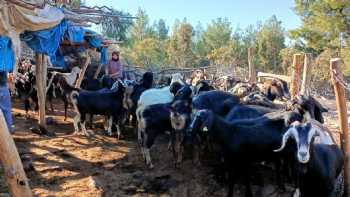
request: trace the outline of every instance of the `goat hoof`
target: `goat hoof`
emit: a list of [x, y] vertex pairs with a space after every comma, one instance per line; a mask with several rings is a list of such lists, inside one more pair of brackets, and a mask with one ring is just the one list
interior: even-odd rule
[[151, 163], [150, 165], [149, 163], [149, 169], [153, 169], [154, 167], [155, 166]]

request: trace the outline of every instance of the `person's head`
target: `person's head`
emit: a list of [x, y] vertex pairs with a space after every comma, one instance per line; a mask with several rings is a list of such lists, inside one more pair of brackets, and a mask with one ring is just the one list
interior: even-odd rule
[[113, 51], [112, 54], [112, 60], [117, 61], [119, 60], [119, 53], [120, 55], [119, 51]]

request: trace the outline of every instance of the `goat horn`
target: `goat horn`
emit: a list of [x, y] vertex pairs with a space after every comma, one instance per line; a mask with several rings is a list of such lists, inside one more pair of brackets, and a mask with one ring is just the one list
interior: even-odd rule
[[289, 129], [283, 136], [282, 143], [281, 147], [278, 149], [274, 150], [274, 152], [280, 152], [284, 149], [286, 144], [288, 140], [291, 136], [292, 135], [292, 131]]

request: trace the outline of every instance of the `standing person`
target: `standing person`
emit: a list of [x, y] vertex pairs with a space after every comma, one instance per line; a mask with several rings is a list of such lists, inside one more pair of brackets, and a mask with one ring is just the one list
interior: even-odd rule
[[106, 82], [108, 85], [109, 86], [119, 79], [123, 80], [123, 67], [120, 61], [120, 55], [119, 51], [115, 51], [112, 53], [112, 57], [110, 61], [105, 66], [105, 77], [107, 78], [107, 82]]
[[12, 134], [14, 131], [13, 122], [12, 118], [11, 107], [11, 99], [9, 90], [7, 84], [7, 72], [5, 71], [0, 71], [0, 108], [3, 114], [9, 130]]

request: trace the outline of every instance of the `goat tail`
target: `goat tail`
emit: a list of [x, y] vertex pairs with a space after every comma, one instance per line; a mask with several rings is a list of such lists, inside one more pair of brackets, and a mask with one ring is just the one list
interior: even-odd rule
[[79, 95], [79, 92], [75, 90], [76, 91], [74, 91], [70, 94], [70, 98], [74, 109], [76, 112], [79, 112], [77, 105], [78, 105], [78, 101], [77, 99]]

